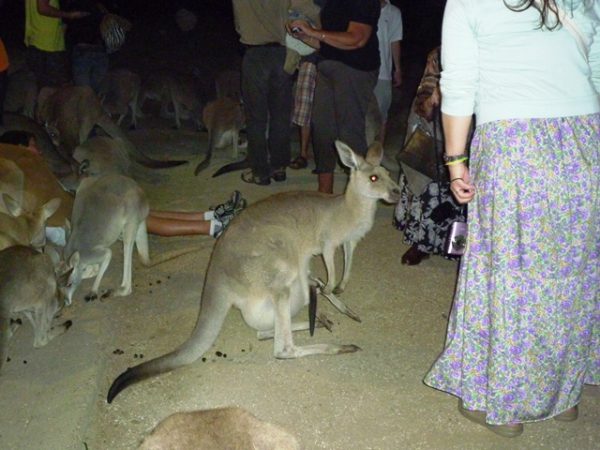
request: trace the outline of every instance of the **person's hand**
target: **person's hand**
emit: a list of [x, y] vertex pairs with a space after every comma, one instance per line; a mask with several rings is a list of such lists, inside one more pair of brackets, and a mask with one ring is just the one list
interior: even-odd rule
[[294, 37], [302, 40], [303, 39], [311, 37], [309, 34], [313, 29], [307, 21], [303, 20], [294, 20], [286, 23], [286, 28], [289, 34], [290, 34]]
[[402, 82], [402, 73], [400, 69], [396, 69], [393, 73], [393, 86], [397, 88], [401, 86]]
[[90, 13], [89, 12], [79, 11], [71, 11], [67, 13], [67, 19], [78, 19], [86, 17], [90, 15]]
[[471, 201], [475, 194], [475, 186], [470, 181], [469, 168], [463, 163], [459, 163], [448, 166], [450, 178], [450, 189], [458, 203], [465, 204]]

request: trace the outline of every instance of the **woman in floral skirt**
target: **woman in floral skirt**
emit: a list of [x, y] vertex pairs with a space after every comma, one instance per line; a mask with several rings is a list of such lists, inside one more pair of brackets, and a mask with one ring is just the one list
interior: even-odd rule
[[[600, 2], [587, 0], [447, 0], [442, 37], [442, 105], [446, 158], [453, 194], [460, 203], [468, 203], [469, 239], [462, 262], [444, 350], [425, 378], [425, 384], [459, 397], [459, 411], [467, 418], [503, 436], [512, 437], [523, 433], [523, 423], [553, 418], [566, 421], [575, 420], [584, 383], [600, 385]], [[472, 113], [476, 114], [476, 126], [468, 162], [465, 149]]]

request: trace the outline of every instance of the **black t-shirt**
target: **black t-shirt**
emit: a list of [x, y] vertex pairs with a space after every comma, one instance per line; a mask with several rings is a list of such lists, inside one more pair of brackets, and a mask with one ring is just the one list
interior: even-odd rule
[[380, 0], [328, 0], [321, 11], [321, 20], [323, 31], [346, 31], [350, 22], [356, 22], [372, 26], [372, 34], [364, 47], [353, 50], [340, 50], [322, 42], [320, 53], [322, 58], [340, 61], [358, 70], [369, 71], [377, 70], [380, 64], [379, 47], [377, 35], [377, 25], [381, 10]]
[[70, 48], [78, 44], [85, 44], [102, 46], [103, 42], [100, 30], [100, 24], [105, 14], [99, 8], [96, 1], [92, 0], [73, 0], [66, 3], [65, 10], [70, 11], [81, 11], [90, 13], [90, 15], [82, 18], [65, 21], [67, 23], [66, 38], [67, 46]]

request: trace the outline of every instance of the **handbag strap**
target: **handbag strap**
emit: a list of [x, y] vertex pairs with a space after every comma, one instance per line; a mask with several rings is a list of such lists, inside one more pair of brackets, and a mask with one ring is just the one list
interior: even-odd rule
[[[569, 31], [574, 38], [580, 51], [588, 62], [588, 54], [589, 42], [586, 40], [573, 18], [568, 15], [555, 1], [556, 12], [559, 20], [564, 27]], [[541, 0], [534, 0], [534, 2], [541, 10], [542, 4]]]

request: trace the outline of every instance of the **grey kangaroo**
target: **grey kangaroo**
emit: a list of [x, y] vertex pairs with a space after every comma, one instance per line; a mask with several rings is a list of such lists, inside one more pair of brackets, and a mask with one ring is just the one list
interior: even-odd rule
[[134, 244], [137, 248], [142, 264], [148, 265], [149, 261], [146, 219], [149, 212], [149, 205], [145, 194], [135, 181], [119, 174], [110, 173], [103, 175], [84, 178], [77, 189], [72, 216], [72, 229], [64, 250], [65, 261], [73, 268], [66, 291], [66, 304], [71, 304], [73, 295], [82, 279], [96, 276], [91, 293], [86, 296], [87, 300], [97, 299], [100, 282], [111, 260], [112, 254], [110, 247], [122, 236], [124, 260], [122, 284], [114, 295], [125, 296], [131, 294], [132, 274], [132, 256]]
[[54, 263], [50, 255], [38, 252], [30, 247], [22, 246], [14, 246], [0, 251], [0, 370], [6, 360], [8, 343], [16, 325], [11, 325], [11, 320], [24, 316], [30, 321], [34, 331], [34, 337], [33, 346], [37, 348], [45, 345], [55, 337], [65, 332], [71, 325], [71, 320], [53, 327], [53, 320], [62, 307], [58, 298], [59, 292]]
[[109, 404], [121, 390], [138, 381], [195, 362], [212, 346], [232, 305], [239, 308], [246, 323], [259, 332], [259, 336], [274, 336], [274, 357], [284, 359], [316, 354], [338, 354], [358, 351], [359, 347], [352, 345], [319, 344], [300, 346], [294, 344], [292, 331], [308, 329], [308, 323], [292, 323], [292, 318], [309, 302], [310, 280], [310, 263], [313, 255], [323, 254], [328, 274], [327, 290], [335, 285], [332, 251], [343, 245], [347, 251], [345, 272], [340, 284], [342, 288], [348, 279], [352, 252], [356, 244], [372, 228], [378, 200], [394, 202], [399, 199], [400, 189], [380, 164], [383, 151], [379, 142], [372, 146], [365, 159], [356, 154], [344, 143], [337, 141], [336, 146], [342, 162], [351, 169], [349, 182], [343, 195], [329, 195], [316, 192], [293, 192], [274, 195], [247, 208], [232, 223], [215, 245], [207, 271], [197, 323], [190, 338], [171, 353], [128, 369], [115, 380], [109, 390], [107, 400]]
[[246, 410], [238, 407], [228, 407], [215, 409], [176, 413], [169, 416], [159, 423], [150, 435], [146, 437], [140, 446], [139, 450], [191, 449], [198, 450], [226, 450], [243, 449], [266, 450], [300, 450], [301, 446], [297, 439], [284, 429], [274, 424], [261, 420]]

